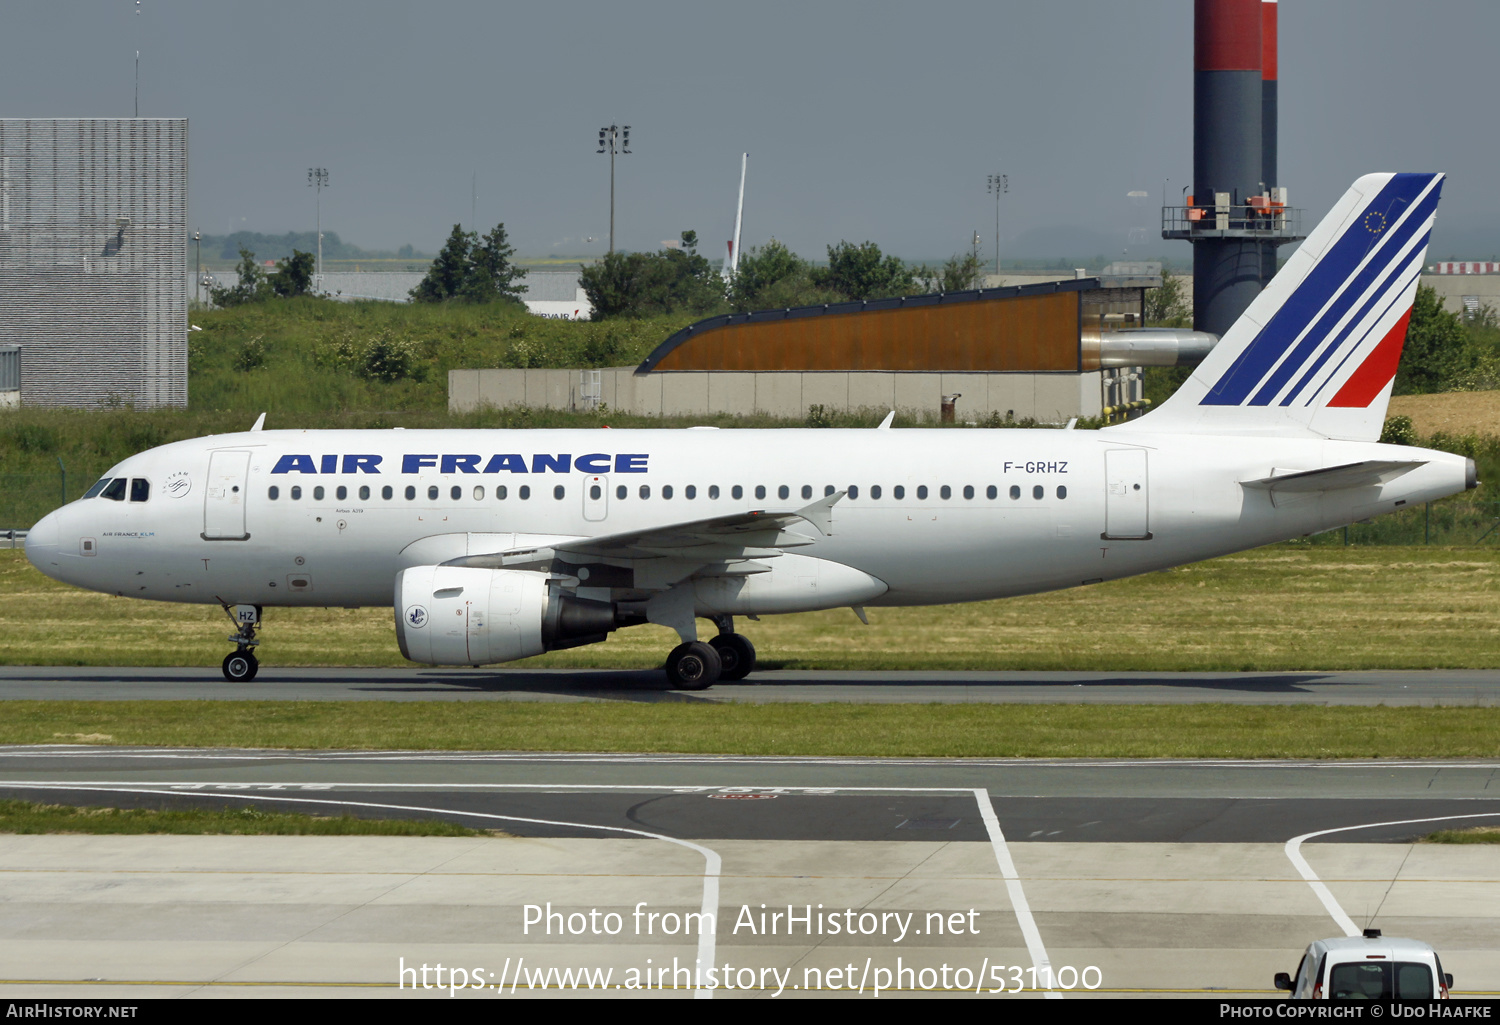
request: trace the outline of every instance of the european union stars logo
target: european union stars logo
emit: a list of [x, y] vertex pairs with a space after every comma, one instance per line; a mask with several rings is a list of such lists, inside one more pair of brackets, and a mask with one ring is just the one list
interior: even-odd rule
[[1375, 235], [1381, 234], [1385, 229], [1387, 225], [1387, 220], [1385, 214], [1379, 211], [1372, 210], [1366, 213], [1363, 223], [1366, 230]]

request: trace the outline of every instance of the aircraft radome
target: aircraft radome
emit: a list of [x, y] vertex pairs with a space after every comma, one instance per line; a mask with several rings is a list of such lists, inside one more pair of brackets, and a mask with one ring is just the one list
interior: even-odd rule
[[[402, 654], [419, 663], [482, 666], [600, 641], [617, 628], [648, 622], [666, 625], [682, 639], [665, 663], [672, 686], [693, 689], [742, 678], [754, 668], [754, 648], [734, 627], [734, 618], [832, 608], [968, 602], [1073, 587], [1169, 567], [1329, 529], [1476, 486], [1474, 462], [1445, 452], [1378, 444], [1442, 182], [1439, 174], [1373, 174], [1356, 182], [1176, 394], [1144, 417], [1101, 430], [893, 430], [754, 430], [260, 430], [172, 443], [123, 460], [78, 500], [45, 516], [27, 537], [27, 558], [52, 578], [113, 595], [224, 606], [238, 625], [223, 673], [233, 681], [256, 676], [256, 631], [265, 607], [390, 605]], [[717, 635], [699, 642], [697, 620], [715, 623]]]

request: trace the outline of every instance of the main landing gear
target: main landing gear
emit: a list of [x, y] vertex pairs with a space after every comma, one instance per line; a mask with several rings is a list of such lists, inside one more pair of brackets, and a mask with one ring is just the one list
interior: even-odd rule
[[720, 632], [707, 642], [692, 641], [681, 644], [669, 654], [665, 668], [672, 689], [703, 690], [720, 681], [731, 682], [744, 679], [755, 668], [756, 656], [753, 644], [745, 637], [734, 632], [731, 616], [721, 616], [714, 620]]
[[224, 603], [224, 610], [236, 627], [236, 633], [229, 635], [228, 640], [236, 645], [236, 651], [225, 657], [222, 664], [222, 672], [229, 682], [248, 682], [254, 679], [258, 671], [258, 661], [252, 649], [261, 642], [255, 639], [256, 629], [260, 622], [261, 607], [253, 605], [237, 605], [232, 607]]

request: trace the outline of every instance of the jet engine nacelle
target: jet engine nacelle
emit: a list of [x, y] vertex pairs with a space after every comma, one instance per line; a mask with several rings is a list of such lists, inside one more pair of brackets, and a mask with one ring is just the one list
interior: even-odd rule
[[438, 665], [478, 665], [511, 661], [562, 648], [603, 641], [620, 623], [614, 604], [553, 594], [543, 573], [509, 570], [495, 570], [440, 566], [418, 566], [397, 574], [395, 612], [397, 639], [403, 656], [414, 662]]

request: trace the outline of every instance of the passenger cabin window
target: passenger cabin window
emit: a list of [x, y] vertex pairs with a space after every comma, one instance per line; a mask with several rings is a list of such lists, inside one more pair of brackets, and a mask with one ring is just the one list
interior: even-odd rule
[[360, 500], [368, 500], [371, 494], [371, 490], [369, 486], [361, 486], [359, 489], [359, 496]]
[[743, 498], [743, 487], [739, 485], [734, 485], [731, 490], [731, 498], [738, 500]]
[[697, 489], [695, 485], [686, 485], [684, 488], [684, 497], [690, 500], [695, 499], [697, 495]]
[[150, 492], [150, 485], [148, 480], [140, 478], [133, 478], [131, 481], [130, 492], [130, 501], [134, 503], [142, 503], [149, 500]]
[[975, 496], [975, 491], [973, 487], [965, 485], [963, 489], [963, 497], [967, 500], [972, 500]]
[[508, 488], [504, 485], [500, 485], [495, 488], [495, 493], [497, 500], [505, 500], [508, 496]]
[[316, 501], [322, 501], [325, 496], [325, 488], [322, 486], [315, 486], [313, 490], [313, 499]]
[[998, 490], [996, 486], [991, 485], [986, 488], [986, 497], [992, 500], [998, 498]]
[[346, 486], [338, 486], [335, 491], [335, 498], [340, 501], [346, 500], [348, 496], [348, 490]]
[[1021, 488], [1017, 485], [1012, 485], [1009, 489], [1009, 497], [1013, 500], [1018, 500], [1021, 496]]
[[940, 498], [944, 500], [949, 500], [952, 496], [952, 492], [951, 487], [947, 485], [943, 485], [940, 489]]
[[268, 488], [268, 498], [273, 501], [279, 499], [280, 491], [279, 487], [273, 485]]
[[404, 492], [405, 497], [408, 501], [415, 500], [417, 492], [415, 486], [407, 485]]
[[662, 488], [662, 498], [669, 500], [673, 497], [674, 491], [672, 485], [664, 485]]
[[1040, 485], [1035, 485], [1033, 488], [1033, 498], [1039, 500], [1043, 498], [1045, 493], [1044, 487]]
[[767, 493], [766, 487], [763, 485], [757, 485], [755, 488], [755, 497], [757, 500], [761, 500], [765, 498]]
[[1057, 498], [1062, 499], [1066, 499], [1067, 495], [1067, 490], [1066, 486], [1058, 486], [1056, 492]]
[[93, 485], [83, 497], [86, 499], [99, 496], [100, 494], [110, 482], [111, 478], [106, 477], [101, 479]]
[[122, 478], [115, 478], [102, 492], [102, 497], [114, 501], [124, 501], [126, 490], [128, 483], [128, 478], [120, 477]]
[[870, 492], [869, 497], [873, 500], [879, 500], [882, 496], [882, 489], [880, 485], [872, 485], [870, 488]]
[[435, 485], [431, 485], [428, 489], [427, 496], [430, 501], [436, 501], [439, 496], [439, 488]]
[[717, 500], [720, 496], [720, 489], [718, 485], [711, 485], [708, 490], [708, 497], [712, 500]]
[[394, 495], [394, 490], [392, 486], [387, 485], [382, 488], [382, 498], [385, 500], [391, 500]]
[[813, 496], [813, 489], [811, 485], [803, 485], [801, 489], [801, 497], [804, 499], [811, 499]]
[[450, 489], [450, 496], [451, 500], [457, 501], [461, 499], [462, 495], [462, 487], [458, 485], [453, 485]]
[[589, 498], [596, 501], [601, 499], [603, 494], [602, 488], [597, 484], [592, 484], [589, 489]]
[[778, 489], [778, 497], [783, 500], [790, 498], [790, 488], [786, 485], [781, 485]]
[[859, 495], [859, 489], [857, 485], [850, 485], [847, 490], [847, 497], [850, 499], [858, 499]]
[[922, 485], [917, 487], [916, 496], [919, 500], [926, 500], [928, 496], [928, 489], [926, 485]]
[[302, 489], [300, 485], [293, 485], [289, 492], [291, 500], [300, 500], [302, 496]]
[[893, 487], [893, 498], [897, 500], [903, 500], [905, 497], [905, 488], [901, 485], [897, 485]]
[[553, 493], [556, 500], [561, 500], [565, 498], [565, 487], [562, 485], [558, 485], [554, 487]]
[[522, 500], [529, 500], [531, 493], [530, 485], [521, 485], [518, 490], [518, 497]]
[[639, 488], [639, 497], [642, 499], [649, 499], [650, 497], [651, 489], [649, 485], [641, 485]]

